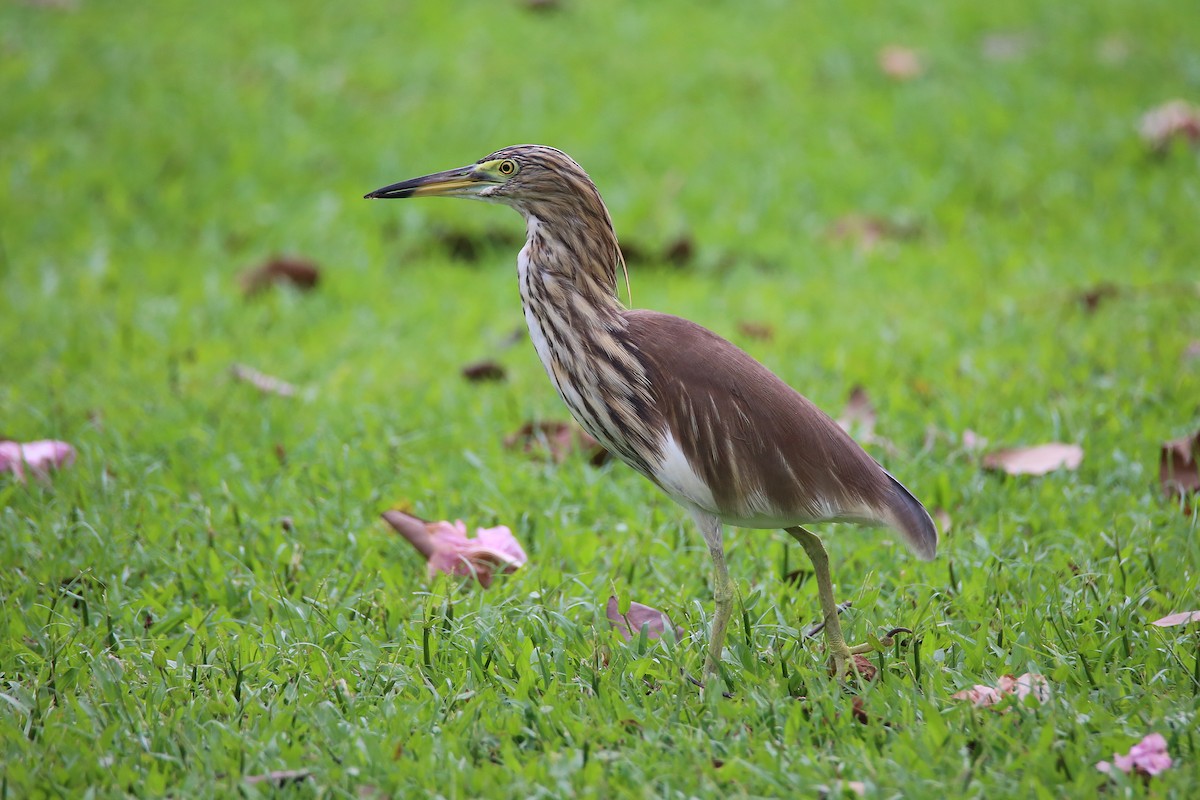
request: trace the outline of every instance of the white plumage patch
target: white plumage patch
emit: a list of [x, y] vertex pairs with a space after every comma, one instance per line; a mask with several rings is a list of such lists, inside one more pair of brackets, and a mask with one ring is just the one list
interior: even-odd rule
[[694, 471], [680, 446], [668, 431], [661, 445], [661, 458], [655, 469], [655, 480], [673, 499], [687, 507], [697, 508], [712, 513], [715, 509], [715, 500], [712, 492], [705, 482]]

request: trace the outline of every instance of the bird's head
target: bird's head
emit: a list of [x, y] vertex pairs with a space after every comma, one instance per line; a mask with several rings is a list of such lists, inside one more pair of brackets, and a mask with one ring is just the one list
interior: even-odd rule
[[599, 197], [593, 184], [581, 167], [565, 153], [550, 147], [539, 145], [517, 145], [501, 149], [472, 164], [392, 184], [365, 195], [368, 199], [383, 199], [434, 196], [465, 197], [507, 204], [525, 213], [532, 213], [532, 209], [547, 203], [568, 203], [582, 199], [599, 201]]

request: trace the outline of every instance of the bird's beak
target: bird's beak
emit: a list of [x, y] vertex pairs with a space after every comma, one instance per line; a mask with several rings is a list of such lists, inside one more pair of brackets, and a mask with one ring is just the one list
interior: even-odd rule
[[487, 175], [477, 171], [477, 165], [470, 165], [404, 181], [386, 186], [364, 195], [365, 199], [384, 199], [429, 196], [449, 196], [468, 197], [476, 195], [483, 189], [495, 184]]

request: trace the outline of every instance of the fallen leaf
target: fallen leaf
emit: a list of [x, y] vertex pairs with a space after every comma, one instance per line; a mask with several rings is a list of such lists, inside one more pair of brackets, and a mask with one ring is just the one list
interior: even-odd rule
[[877, 60], [880, 70], [888, 77], [898, 81], [905, 81], [913, 79], [921, 75], [923, 71], [923, 66], [917, 52], [910, 48], [897, 45], [889, 45], [882, 48], [877, 55]]
[[1113, 283], [1103, 282], [1077, 293], [1076, 298], [1081, 304], [1086, 312], [1090, 314], [1096, 311], [1102, 302], [1117, 298], [1120, 293], [1119, 287]]
[[1200, 611], [1190, 611], [1188, 612], [1180, 612], [1166, 616], [1152, 622], [1151, 624], [1160, 627], [1171, 627], [1183, 625], [1193, 622], [1200, 622]]
[[256, 294], [274, 285], [286, 284], [305, 291], [315, 288], [320, 279], [320, 270], [313, 262], [300, 258], [285, 256], [275, 256], [256, 268], [243, 272], [239, 279], [244, 294], [248, 296]]
[[72, 465], [76, 456], [76, 451], [69, 443], [53, 440], [41, 440], [25, 443], [5, 440], [0, 442], [0, 473], [12, 472], [20, 483], [25, 481], [25, 469], [27, 468], [40, 480], [49, 480], [50, 471]]
[[[853, 667], [855, 672], [864, 680], [869, 681], [873, 681], [878, 672], [878, 668], [866, 656], [859, 654], [853, 654], [852, 659], [854, 663]], [[861, 698], [855, 697], [855, 717], [865, 724], [869, 719], [861, 704]]]
[[1164, 153], [1177, 138], [1195, 146], [1200, 146], [1200, 108], [1185, 101], [1177, 99], [1165, 103], [1150, 110], [1143, 115], [1137, 128], [1143, 141], [1155, 152]]
[[774, 329], [771, 325], [749, 321], [738, 321], [737, 328], [740, 333], [750, 338], [765, 341], [769, 341], [773, 339], [775, 333]]
[[642, 264], [648, 260], [646, 254], [647, 250], [644, 246], [637, 242], [624, 239], [619, 244], [623, 259], [627, 265]]
[[1033, 673], [1026, 673], [1016, 678], [1010, 675], [1001, 676], [996, 687], [977, 684], [970, 688], [955, 693], [951, 698], [961, 700], [969, 700], [976, 707], [988, 707], [998, 704], [1008, 697], [1014, 696], [1020, 701], [1032, 695], [1039, 703], [1048, 702], [1050, 695], [1049, 681], [1042, 675]]
[[512, 233], [505, 229], [490, 229], [482, 232], [445, 228], [433, 231], [432, 238], [447, 254], [452, 259], [458, 261], [477, 262], [486, 251], [515, 246], [518, 242]]
[[1041, 705], [1050, 699], [1050, 691], [1048, 681], [1042, 674], [1026, 673], [1014, 679], [1011, 675], [1005, 675], [1000, 678], [996, 687], [1004, 694], [1015, 694], [1019, 701], [1029, 696], [1033, 696]]
[[282, 788], [288, 784], [301, 782], [311, 777], [311, 771], [303, 769], [279, 770], [259, 775], [245, 776], [243, 780], [248, 784], [270, 783]]
[[1165, 494], [1173, 499], [1200, 491], [1200, 431], [1195, 434], [1166, 442], [1161, 445], [1159, 477], [1161, 488]]
[[694, 253], [694, 245], [692, 239], [687, 234], [683, 234], [667, 246], [663, 252], [663, 259], [665, 263], [678, 267], [686, 266], [692, 260]]
[[877, 435], [874, 430], [877, 414], [863, 386], [855, 385], [851, 390], [842, 414], [836, 421], [839, 426], [862, 444], [876, 445], [894, 456], [898, 453], [896, 446], [887, 438]]
[[648, 640], [655, 640], [660, 638], [668, 627], [672, 628], [677, 639], [681, 637], [683, 632], [682, 628], [673, 625], [666, 613], [636, 602], [631, 602], [627, 613], [623, 616], [619, 610], [619, 602], [617, 596], [610, 596], [607, 603], [606, 615], [612, 625], [627, 642], [640, 635], [641, 629], [646, 628]]
[[524, 453], [539, 457], [546, 453], [555, 464], [562, 464], [573, 451], [581, 451], [595, 467], [607, 462], [610, 456], [607, 450], [586, 432], [573, 424], [561, 421], [541, 421], [539, 422], [526, 422], [517, 431], [504, 438], [504, 446], [510, 449], [520, 448]]
[[431, 580], [439, 572], [447, 574], [475, 578], [485, 589], [490, 586], [495, 574], [513, 572], [527, 562], [527, 556], [508, 527], [476, 528], [476, 537], [468, 539], [466, 525], [461, 519], [452, 524], [447, 521], [429, 522], [406, 512], [393, 509], [382, 514], [385, 521], [428, 560], [428, 576]]
[[1168, 753], [1166, 740], [1161, 734], [1153, 733], [1147, 735], [1130, 749], [1129, 753], [1125, 755], [1114, 754], [1113, 764], [1103, 760], [1095, 765], [1098, 770], [1106, 774], [1112, 774], [1114, 768], [1123, 772], [1136, 774], [1148, 779], [1172, 767], [1173, 761]]
[[988, 469], [999, 470], [1011, 475], [1043, 475], [1059, 469], [1076, 470], [1083, 459], [1083, 449], [1076, 445], [1057, 443], [1051, 443], [1035, 446], [1000, 450], [984, 455], [983, 466]]
[[506, 372], [503, 366], [492, 360], [485, 360], [470, 364], [462, 368], [461, 373], [468, 381], [475, 382], [502, 381], [506, 378]]
[[952, 699], [963, 700], [968, 700], [973, 703], [976, 707], [987, 707], [998, 703], [1004, 698], [995, 688], [985, 685], [977, 684], [968, 689], [962, 690], [952, 695]]
[[234, 364], [231, 368], [231, 374], [236, 380], [248, 383], [263, 393], [272, 394], [288, 397], [296, 395], [297, 390], [292, 384], [264, 373], [242, 364]]
[[872, 439], [877, 416], [876, 411], [864, 387], [860, 385], [854, 385], [851, 390], [842, 414], [837, 421], [838, 425], [846, 431], [866, 440]]

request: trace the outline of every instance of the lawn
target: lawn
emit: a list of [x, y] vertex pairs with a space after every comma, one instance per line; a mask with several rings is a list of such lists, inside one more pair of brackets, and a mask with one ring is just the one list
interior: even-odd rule
[[[47, 481], [0, 476], [0, 798], [108, 796], [467, 797], [1083, 797], [1186, 797], [1200, 781], [1200, 625], [1156, 628], [1153, 619], [1200, 608], [1200, 505], [1166, 498], [1158, 485], [1160, 444], [1200, 430], [1200, 157], [1184, 140], [1155, 153], [1137, 132], [1143, 113], [1174, 98], [1200, 102], [1200, 26], [1188, 2], [790, 3], [259, 2], [211, 10], [194, 3], [38, 2], [0, 5], [0, 439], [69, 441], [79, 455]], [[633, 305], [687, 316], [733, 340], [836, 417], [857, 385], [878, 410], [871, 451], [948, 524], [937, 560], [919, 563], [886, 531], [823, 526], [849, 640], [910, 626], [908, 643], [873, 656], [878, 678], [846, 686], [827, 675], [820, 640], [802, 636], [820, 614], [803, 552], [782, 531], [729, 531], [726, 542], [738, 593], [722, 670], [728, 698], [690, 684], [702, 667], [712, 606], [708, 552], [687, 515], [631, 469], [571, 454], [559, 464], [503, 443], [523, 423], [567, 418], [522, 328], [514, 265], [523, 225], [509, 209], [441, 200], [363, 202], [362, 194], [395, 181], [471, 162], [504, 145], [529, 141], [564, 148], [595, 178], [629, 252]], [[476, 526], [511, 526], [530, 562], [486, 588], [427, 573], [421, 557], [378, 519], [388, 507]], [[1051, 441], [1082, 446], [1080, 467], [1014, 477], [983, 468], [985, 452]], [[611, 594], [666, 610], [683, 636], [624, 642], [604, 614]], [[281, 285], [247, 297], [238, 277], [277, 253], [312, 260], [321, 274], [312, 292]], [[1094, 767], [1153, 733], [1163, 734], [1175, 765], [1155, 777], [1106, 776]], [[1050, 698], [978, 708], [954, 693], [1028, 672], [1046, 676]], [[295, 385], [292, 397], [264, 393], [231, 374], [240, 363]], [[919, 74], [889, 77], [878, 58], [889, 45], [914, 50]], [[483, 358], [498, 361], [506, 380], [473, 384], [459, 370]]]

